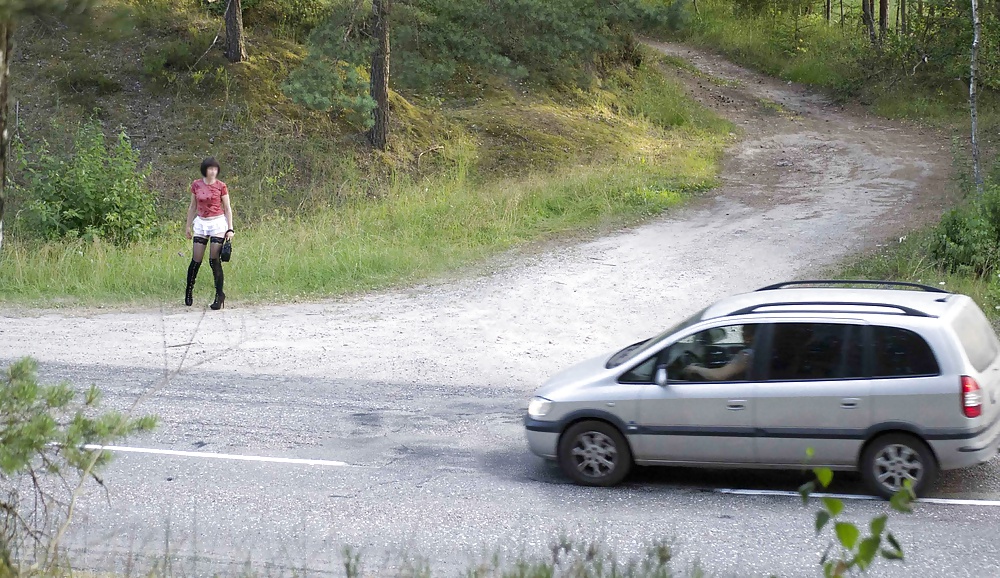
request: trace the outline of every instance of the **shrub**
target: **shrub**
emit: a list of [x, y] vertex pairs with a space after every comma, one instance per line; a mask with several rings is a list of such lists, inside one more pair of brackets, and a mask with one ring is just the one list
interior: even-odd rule
[[952, 210], [945, 214], [933, 233], [931, 249], [931, 254], [941, 267], [950, 272], [985, 277], [997, 271], [1000, 264], [1000, 185], [992, 184], [985, 188], [981, 197], [966, 205]]
[[21, 140], [14, 144], [22, 177], [14, 185], [13, 195], [23, 198], [25, 209], [18, 218], [27, 229], [47, 238], [69, 237], [100, 238], [119, 244], [127, 244], [152, 235], [156, 224], [155, 197], [146, 183], [148, 169], [140, 170], [138, 152], [133, 147], [124, 129], [120, 129], [111, 148], [107, 146], [102, 124], [95, 119], [80, 126], [76, 133], [73, 151], [68, 155], [53, 154], [44, 140], [30, 152]]
[[[100, 483], [97, 472], [111, 460], [110, 453], [92, 448], [89, 444], [106, 445], [132, 434], [153, 429], [157, 421], [152, 416], [134, 419], [118, 412], [99, 412], [100, 392], [93, 386], [80, 399], [69, 384], [46, 385], [38, 383], [36, 362], [26, 357], [15, 362], [0, 374], [0, 458], [0, 498], [0, 576], [57, 575], [45, 573], [59, 560], [51, 556], [58, 545], [59, 531], [71, 522], [72, 506], [79, 494], [78, 489], [92, 477]], [[33, 564], [23, 569], [20, 565], [31, 551], [38, 553]], [[64, 489], [70, 496], [62, 496]]]

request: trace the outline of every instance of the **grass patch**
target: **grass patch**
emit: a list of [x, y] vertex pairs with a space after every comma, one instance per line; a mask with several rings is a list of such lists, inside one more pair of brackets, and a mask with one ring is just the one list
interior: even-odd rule
[[857, 34], [852, 27], [828, 26], [819, 14], [804, 16], [796, 20], [766, 16], [734, 15], [732, 2], [727, 1], [702, 0], [698, 5], [700, 14], [693, 15], [680, 33], [685, 40], [712, 50], [720, 51], [741, 64], [780, 78], [830, 89], [837, 89], [857, 72], [853, 57], [858, 44]]
[[[404, 178], [391, 184], [386, 197], [376, 200], [360, 197], [344, 201], [340, 206], [297, 218], [275, 216], [240, 231], [233, 261], [227, 267], [227, 293], [233, 301], [254, 302], [287, 301], [350, 293], [430, 278], [473, 263], [505, 249], [559, 235], [573, 235], [633, 223], [679, 204], [688, 196], [713, 186], [722, 138], [699, 141], [679, 136], [658, 153], [600, 166], [592, 166], [485, 183], [476, 182], [460, 167], [443, 176], [413, 181]], [[0, 298], [38, 305], [179, 302], [190, 249], [177, 224], [163, 238], [119, 249], [103, 242], [35, 244], [16, 241], [6, 246], [0, 265], [0, 275], [5, 279]], [[210, 301], [211, 279], [205, 274], [197, 288], [200, 300]]]

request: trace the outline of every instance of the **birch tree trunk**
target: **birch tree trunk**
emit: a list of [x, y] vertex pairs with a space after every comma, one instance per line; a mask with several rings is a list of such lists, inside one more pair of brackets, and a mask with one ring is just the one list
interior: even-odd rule
[[983, 179], [981, 171], [979, 147], [977, 132], [978, 117], [977, 104], [977, 88], [978, 58], [981, 28], [979, 13], [978, 0], [971, 0], [973, 27], [974, 33], [971, 53], [969, 95], [971, 122], [971, 139], [974, 177], [977, 193], [981, 195], [983, 191]]
[[0, 249], [2, 249], [3, 241], [3, 230], [5, 211], [5, 194], [7, 163], [9, 155], [10, 134], [7, 125], [10, 70], [11, 41], [14, 24], [12, 19], [0, 20]]

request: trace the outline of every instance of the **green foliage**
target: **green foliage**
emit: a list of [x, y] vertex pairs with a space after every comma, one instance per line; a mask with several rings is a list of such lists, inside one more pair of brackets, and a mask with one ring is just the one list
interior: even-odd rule
[[934, 231], [930, 248], [930, 254], [942, 268], [949, 272], [978, 277], [988, 277], [998, 270], [1000, 263], [1000, 185], [990, 183], [985, 187], [983, 195], [964, 205], [951, 210], [944, 215]]
[[[953, 87], [956, 79], [968, 86], [972, 28], [969, 2], [958, 0], [933, 0], [906, 3], [905, 30], [901, 18], [894, 17], [898, 8], [896, 1], [890, 4], [891, 19], [884, 34], [879, 32], [873, 46], [865, 26], [860, 25], [860, 8], [854, 3], [846, 3], [843, 20], [836, 7], [828, 22], [821, 6], [812, 0], [701, 0], [699, 17], [690, 13], [689, 25], [668, 30], [722, 50], [742, 62], [753, 65], [771, 74], [832, 89], [843, 98], [862, 97], [867, 100], [902, 84], [914, 84], [938, 89]], [[983, 30], [980, 48], [979, 83], [986, 88], [1000, 91], [1000, 11], [985, 6], [980, 12]]]
[[[297, 39], [304, 38], [328, 16], [334, 4], [334, 0], [242, 0], [244, 24], [249, 27], [264, 26], [272, 28], [281, 35]], [[224, 14], [229, 0], [202, 0], [210, 13], [219, 16]]]
[[[635, 27], [656, 20], [661, 14], [638, 0], [615, 2], [581, 2], [577, 0], [495, 0], [491, 2], [470, 2], [463, 0], [409, 0], [394, 2], [392, 14], [392, 83], [398, 90], [439, 91], [450, 83], [473, 84], [493, 75], [518, 81], [530, 77], [552, 85], [587, 86], [602, 56], [634, 53], [631, 34]], [[309, 36], [310, 55], [300, 70], [294, 73], [284, 87], [286, 94], [305, 106], [358, 118], [371, 110], [359, 70], [367, 67], [370, 48], [368, 13], [349, 2], [331, 8], [330, 17]]]
[[327, 112], [335, 117], [340, 116], [353, 125], [369, 129], [373, 123], [371, 113], [377, 105], [369, 93], [369, 76], [366, 68], [371, 48], [370, 41], [353, 21], [358, 15], [352, 13], [349, 7], [345, 7], [334, 17], [313, 31], [309, 39], [310, 53], [302, 66], [292, 72], [282, 87], [283, 92], [294, 101], [310, 109]]
[[146, 183], [149, 169], [140, 170], [138, 152], [133, 148], [125, 130], [121, 128], [110, 148], [106, 143], [102, 124], [95, 119], [80, 126], [76, 133], [73, 151], [67, 155], [53, 154], [44, 140], [31, 149], [21, 141], [14, 142], [19, 177], [13, 187], [13, 196], [22, 197], [25, 210], [19, 217], [21, 231], [30, 231], [47, 238], [67, 237], [88, 239], [99, 238], [119, 244], [127, 244], [152, 236], [156, 225], [155, 198]]
[[688, 27], [691, 19], [691, 14], [688, 9], [689, 5], [691, 4], [690, 0], [672, 0], [666, 10], [664, 17], [664, 23], [667, 29], [672, 32], [679, 32]]
[[[869, 533], [863, 536], [857, 524], [841, 519], [845, 506], [841, 499], [825, 495], [821, 500], [821, 509], [816, 512], [815, 531], [818, 536], [832, 523], [833, 539], [820, 560], [826, 578], [843, 576], [856, 571], [866, 571], [879, 556], [888, 560], [903, 560], [902, 548], [891, 532], [886, 532], [888, 515], [873, 517], [868, 526]], [[806, 504], [818, 488], [827, 489], [832, 482], [834, 473], [828, 468], [819, 467], [811, 469], [816, 479], [801, 486], [798, 491]], [[890, 505], [896, 512], [907, 513], [912, 511], [912, 502], [916, 499], [908, 482], [906, 486], [894, 495], [890, 501]]]
[[[508, 12], [513, 2], [506, 0], [494, 3], [464, 2], [460, 0], [416, 0], [394, 5], [393, 22], [393, 83], [399, 87], [415, 91], [439, 90], [461, 72], [467, 72], [466, 77], [457, 80], [468, 82], [484, 75], [500, 75], [515, 79], [524, 79], [529, 71], [503, 52], [497, 41], [497, 32], [508, 27]], [[481, 34], [468, 34], [467, 30], [479, 30]], [[504, 31], [512, 35], [518, 34], [515, 30]]]
[[134, 419], [115, 411], [99, 412], [100, 392], [94, 385], [80, 397], [69, 384], [46, 385], [38, 383], [36, 362], [27, 357], [13, 363], [0, 376], [0, 456], [0, 482], [7, 491], [0, 498], [0, 575], [17, 575], [14, 552], [26, 545], [40, 546], [46, 532], [52, 514], [68, 515], [66, 498], [53, 495], [48, 488], [60, 486], [42, 483], [48, 480], [60, 480], [66, 485], [75, 478], [82, 482], [95, 474], [111, 460], [111, 454], [94, 447], [110, 444], [127, 436], [153, 429], [157, 422], [152, 416]]

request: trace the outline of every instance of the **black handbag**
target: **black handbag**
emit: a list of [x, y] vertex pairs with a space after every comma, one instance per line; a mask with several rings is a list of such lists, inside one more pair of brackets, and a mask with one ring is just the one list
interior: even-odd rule
[[220, 256], [221, 261], [225, 262], [229, 262], [231, 258], [232, 252], [232, 245], [230, 240], [226, 240], [223, 244], [221, 249]]

